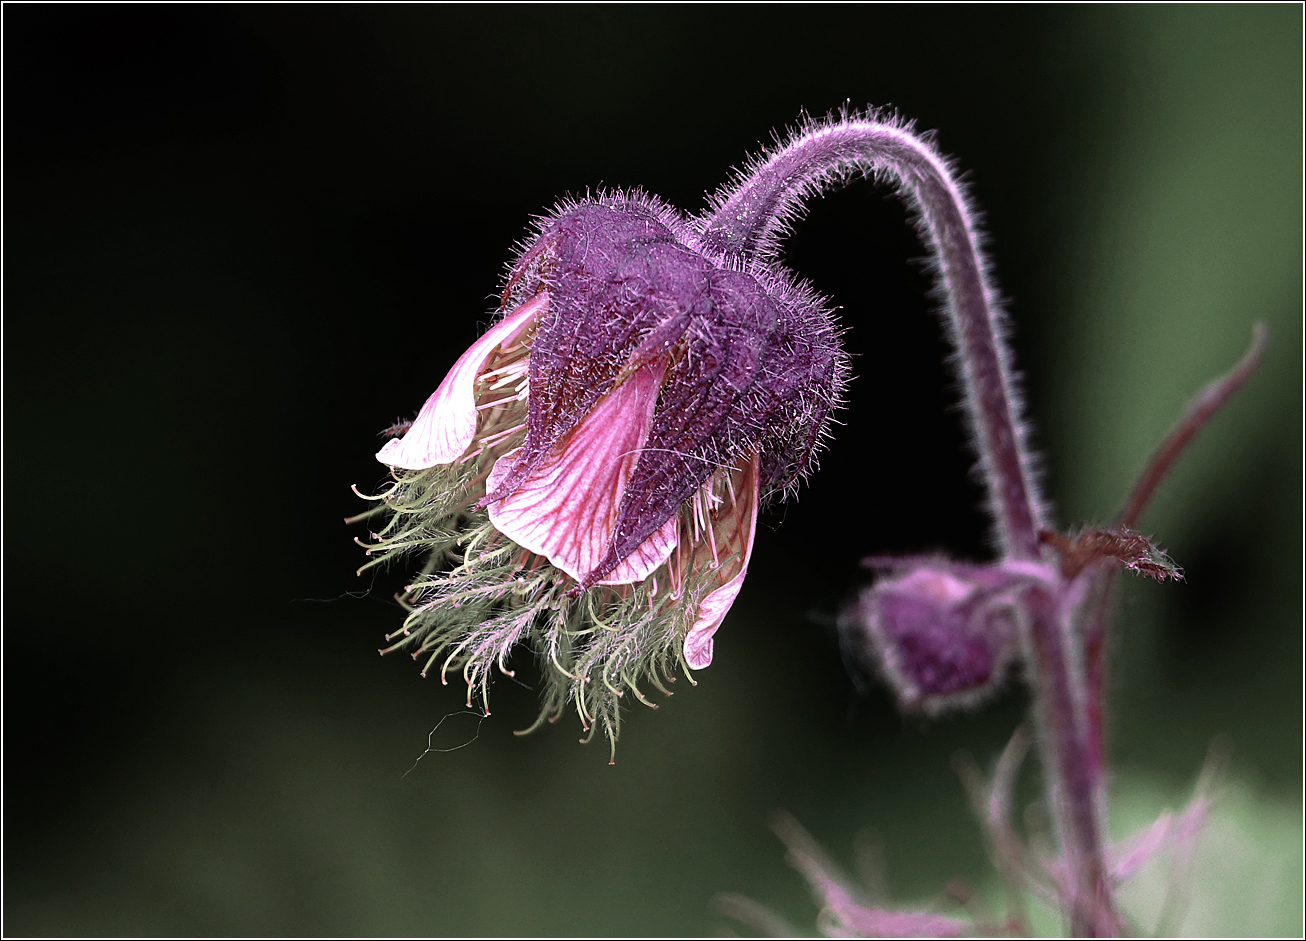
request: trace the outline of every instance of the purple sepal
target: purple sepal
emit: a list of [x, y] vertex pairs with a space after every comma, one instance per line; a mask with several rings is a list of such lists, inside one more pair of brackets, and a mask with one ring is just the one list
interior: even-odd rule
[[621, 500], [607, 557], [581, 581], [583, 587], [597, 582], [668, 521], [718, 468], [734, 466], [758, 453], [763, 494], [787, 490], [813, 467], [815, 451], [841, 398], [848, 367], [829, 304], [776, 265], [759, 263], [741, 271], [722, 267], [695, 248], [697, 233], [675, 210], [639, 192], [608, 194], [565, 206], [539, 223], [539, 233], [511, 271], [507, 301], [545, 295], [549, 303], [531, 342], [527, 434], [515, 462], [480, 503], [485, 506], [511, 494], [565, 441], [596, 403], [644, 365], [664, 376], [648, 436]]

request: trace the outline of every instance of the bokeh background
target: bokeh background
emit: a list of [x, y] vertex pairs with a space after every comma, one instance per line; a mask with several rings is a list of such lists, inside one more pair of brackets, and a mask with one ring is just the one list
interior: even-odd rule
[[[930, 129], [967, 172], [986, 221], [1060, 525], [1106, 520], [1186, 400], [1242, 354], [1256, 319], [1270, 322], [1273, 343], [1261, 374], [1194, 445], [1144, 522], [1189, 574], [1185, 585], [1128, 584], [1112, 659], [1116, 832], [1185, 800], [1213, 740], [1230, 754], [1229, 782], [1186, 931], [1301, 932], [1302, 660], [1302, 10], [1296, 6], [1191, 8], [6, 6], [4, 10], [4, 930], [10, 934], [697, 934], [744, 929], [713, 907], [717, 892], [741, 892], [809, 932], [816, 907], [766, 824], [775, 808], [790, 810], [845, 866], [878, 852], [889, 891], [901, 902], [936, 896], [954, 875], [991, 888], [979, 835], [950, 762], [959, 750], [989, 763], [1028, 706], [1017, 683], [978, 713], [932, 722], [901, 718], [878, 685], [846, 669], [832, 620], [859, 584], [861, 554], [940, 550], [983, 559], [985, 532], [919, 245], [892, 193], [861, 182], [814, 205], [789, 242], [788, 263], [839, 304], [858, 368], [843, 426], [802, 498], [766, 518], [746, 588], [718, 638], [716, 662], [656, 711], [631, 711], [615, 765], [568, 720], [524, 740], [510, 734], [534, 718], [536, 692], [500, 681], [488, 720], [461, 714], [463, 690], [420, 680], [411, 661], [374, 653], [401, 615], [388, 598], [401, 578], [355, 579], [362, 558], [341, 518], [360, 509], [348, 486], [378, 483], [377, 431], [414, 412], [490, 316], [504, 264], [532, 214], [591, 185], [642, 185], [691, 212], [772, 129], [848, 102], [893, 106]], [[1036, 768], [1021, 785], [1036, 800]]]

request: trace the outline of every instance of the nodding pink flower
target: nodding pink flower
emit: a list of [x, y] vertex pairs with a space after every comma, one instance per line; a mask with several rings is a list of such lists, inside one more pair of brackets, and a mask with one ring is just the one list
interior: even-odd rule
[[457, 668], [485, 705], [493, 665], [505, 672], [511, 648], [524, 640], [535, 648], [548, 680], [542, 717], [556, 717], [572, 699], [587, 730], [601, 723], [611, 739], [618, 733], [618, 699], [627, 691], [647, 704], [638, 684], [646, 678], [663, 691], [677, 663], [696, 671], [712, 662], [714, 636], [739, 593], [750, 561], [759, 504], [769, 495], [786, 493], [811, 469], [830, 414], [839, 402], [847, 367], [830, 310], [823, 300], [774, 265], [728, 265], [702, 251], [695, 224], [650, 196], [610, 194], [565, 206], [539, 222], [537, 234], [510, 270], [504, 296], [505, 315], [460, 357], [402, 437], [387, 442], [376, 457], [392, 468], [394, 483], [376, 498], [392, 518], [367, 546], [378, 562], [400, 553], [419, 552], [427, 559], [404, 599], [413, 606], [397, 641], [444, 675]]

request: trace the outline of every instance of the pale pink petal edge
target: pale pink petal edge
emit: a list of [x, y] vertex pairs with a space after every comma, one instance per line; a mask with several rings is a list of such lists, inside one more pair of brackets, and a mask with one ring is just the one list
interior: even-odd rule
[[509, 346], [543, 310], [547, 303], [547, 297], [542, 293], [523, 304], [480, 338], [460, 357], [437, 389], [426, 402], [404, 437], [389, 441], [376, 455], [377, 460], [392, 467], [415, 470], [451, 463], [463, 455], [474, 438], [477, 421], [475, 385], [477, 375], [496, 346]]
[[[569, 435], [560, 450], [555, 450], [509, 495], [489, 505], [489, 517], [495, 528], [522, 547], [547, 558], [556, 567], [579, 581], [599, 566], [608, 552], [624, 490], [647, 439], [664, 369], [643, 367], [602, 398]], [[676, 546], [677, 527], [674, 516], [624, 560], [602, 584], [623, 584], [641, 581], [663, 564]], [[487, 481], [487, 492], [493, 492], [516, 464], [516, 450], [498, 459]]]
[[722, 586], [708, 594], [701, 603], [696, 621], [687, 633], [684, 644], [685, 661], [692, 670], [705, 669], [712, 661], [715, 634], [740, 592], [746, 575], [754, 543], [759, 497], [758, 458], [754, 455], [746, 472], [741, 489], [749, 502], [745, 552], [742, 566], [739, 572]]
[[676, 513], [664, 523], [662, 527], [646, 540], [614, 569], [610, 575], [596, 583], [600, 585], [611, 585], [634, 584], [642, 581], [664, 564], [670, 557], [678, 542], [679, 519]]

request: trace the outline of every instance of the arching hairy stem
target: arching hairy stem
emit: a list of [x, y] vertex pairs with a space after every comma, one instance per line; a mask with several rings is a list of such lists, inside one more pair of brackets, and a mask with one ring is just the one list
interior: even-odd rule
[[963, 191], [947, 162], [930, 142], [899, 122], [872, 118], [834, 120], [802, 131], [767, 159], [759, 161], [713, 199], [713, 209], [701, 221], [700, 250], [724, 263], [746, 268], [752, 258], [769, 259], [778, 253], [778, 243], [807, 200], [853, 173], [888, 176], [916, 212], [922, 236], [932, 250], [943, 288], [947, 321], [966, 393], [966, 405], [989, 495], [989, 503], [1003, 554], [1014, 558], [1038, 560], [1042, 509], [1020, 421], [1021, 404], [1004, 338], [1003, 318], [981, 254], [979, 233]]
[[[898, 120], [846, 115], [801, 130], [773, 154], [750, 165], [737, 181], [717, 195], [708, 214], [698, 221], [701, 252], [724, 265], [746, 269], [755, 261], [768, 262], [778, 254], [779, 242], [807, 199], [854, 173], [889, 178], [917, 215], [918, 228], [937, 265], [946, 316], [999, 546], [1007, 563], [1040, 563], [1043, 512], [1020, 419], [1021, 403], [1004, 336], [1004, 321], [981, 251], [981, 237], [962, 188], [947, 161], [929, 141]], [[1072, 931], [1078, 935], [1114, 935], [1120, 927], [1105, 870], [1101, 826], [1088, 753], [1083, 667], [1073, 617], [1074, 603], [1065, 604], [1060, 590], [1030, 589], [1025, 595], [1024, 645], [1041, 734], [1039, 738], [1050, 801], [1072, 880], [1065, 890]]]

